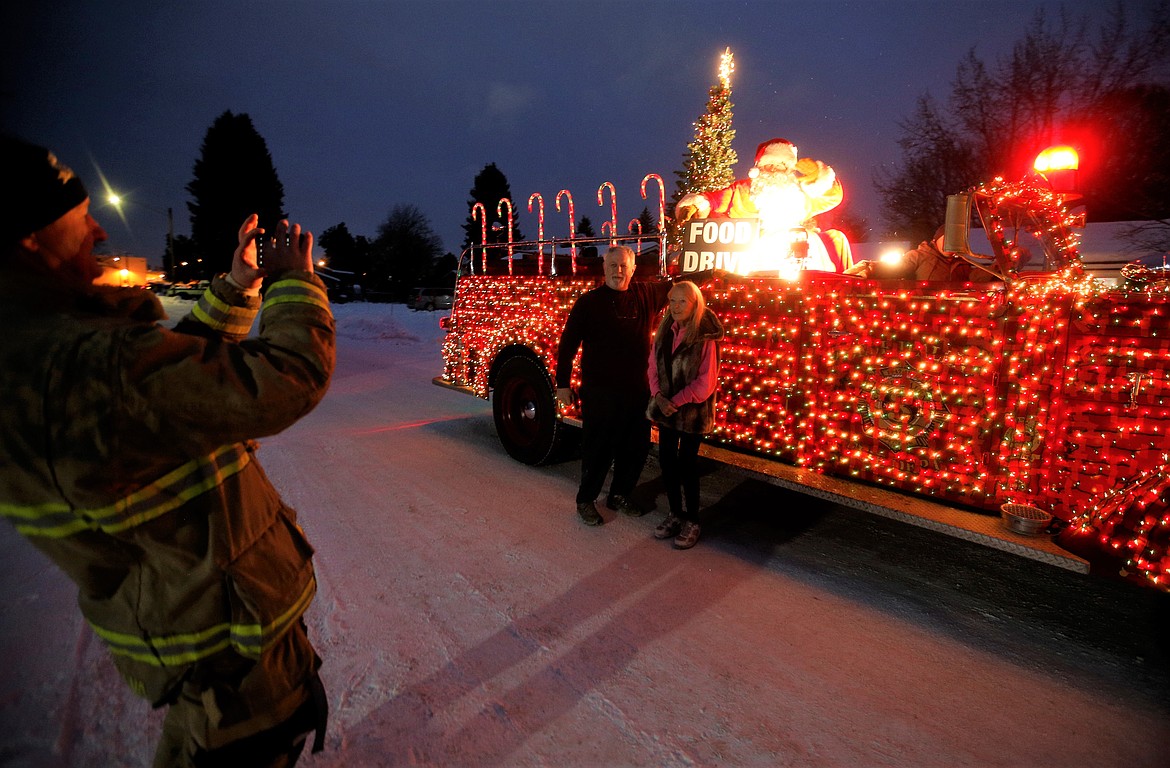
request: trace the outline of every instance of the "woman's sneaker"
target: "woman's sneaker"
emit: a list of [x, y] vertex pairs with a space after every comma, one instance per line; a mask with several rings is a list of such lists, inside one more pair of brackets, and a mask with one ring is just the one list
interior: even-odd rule
[[677, 536], [674, 541], [675, 548], [682, 549], [688, 549], [696, 545], [700, 535], [700, 525], [690, 521], [686, 521], [681, 523], [681, 528]]
[[679, 518], [673, 515], [668, 515], [655, 529], [653, 534], [656, 539], [665, 539], [674, 536], [679, 532], [682, 522]]

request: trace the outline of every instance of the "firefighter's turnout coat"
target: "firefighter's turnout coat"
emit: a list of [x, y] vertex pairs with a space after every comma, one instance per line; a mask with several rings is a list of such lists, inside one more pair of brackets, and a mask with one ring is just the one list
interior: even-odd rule
[[[5, 404], [0, 411], [0, 512], [77, 583], [81, 610], [132, 688], [157, 706], [170, 701], [200, 662], [228, 652], [256, 660], [299, 620], [316, 591], [309, 543], [255, 459], [255, 438], [279, 433], [313, 408], [324, 394], [334, 365], [334, 325], [323, 283], [309, 272], [289, 272], [269, 285], [262, 304], [219, 277], [173, 331], [155, 323], [165, 316], [156, 297], [142, 289], [96, 289], [84, 295], [68, 295], [42, 277], [0, 267], [0, 377]], [[258, 338], [247, 338], [257, 312], [262, 315]]]

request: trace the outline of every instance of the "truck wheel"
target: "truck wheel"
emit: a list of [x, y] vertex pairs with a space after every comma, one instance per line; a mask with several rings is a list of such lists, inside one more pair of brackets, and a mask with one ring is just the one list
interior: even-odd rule
[[498, 374], [492, 398], [493, 413], [497, 434], [506, 452], [513, 458], [525, 464], [536, 465], [546, 462], [553, 455], [564, 426], [558, 418], [554, 393], [541, 366], [530, 358], [516, 357], [505, 362]]

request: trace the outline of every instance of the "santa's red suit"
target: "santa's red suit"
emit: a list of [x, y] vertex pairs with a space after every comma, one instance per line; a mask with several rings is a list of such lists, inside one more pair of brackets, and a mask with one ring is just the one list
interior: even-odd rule
[[[684, 195], [676, 205], [676, 215], [680, 223], [693, 218], [758, 218], [774, 236], [784, 231], [804, 230], [809, 246], [804, 268], [809, 270], [843, 272], [852, 266], [851, 250], [847, 237], [838, 230], [819, 231], [812, 222], [812, 218], [836, 207], [843, 200], [843, 189], [832, 168], [819, 161], [806, 158], [797, 160], [797, 148], [786, 139], [773, 139], [759, 145], [750, 179], [737, 180], [728, 187], [718, 190]], [[783, 217], [770, 215], [768, 197], [784, 198]]]

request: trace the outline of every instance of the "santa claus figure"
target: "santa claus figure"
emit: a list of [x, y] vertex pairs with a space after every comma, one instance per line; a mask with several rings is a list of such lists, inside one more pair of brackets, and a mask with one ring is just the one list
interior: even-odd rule
[[676, 220], [681, 224], [693, 218], [755, 218], [761, 221], [761, 241], [752, 258], [744, 260], [743, 272], [777, 272], [781, 274], [801, 269], [843, 273], [852, 266], [850, 246], [844, 234], [837, 230], [820, 231], [813, 218], [838, 206], [843, 198], [842, 187], [832, 168], [820, 161], [807, 158], [799, 159], [797, 147], [788, 140], [777, 138], [760, 144], [748, 179], [740, 179], [725, 189], [684, 195], [676, 205]]

